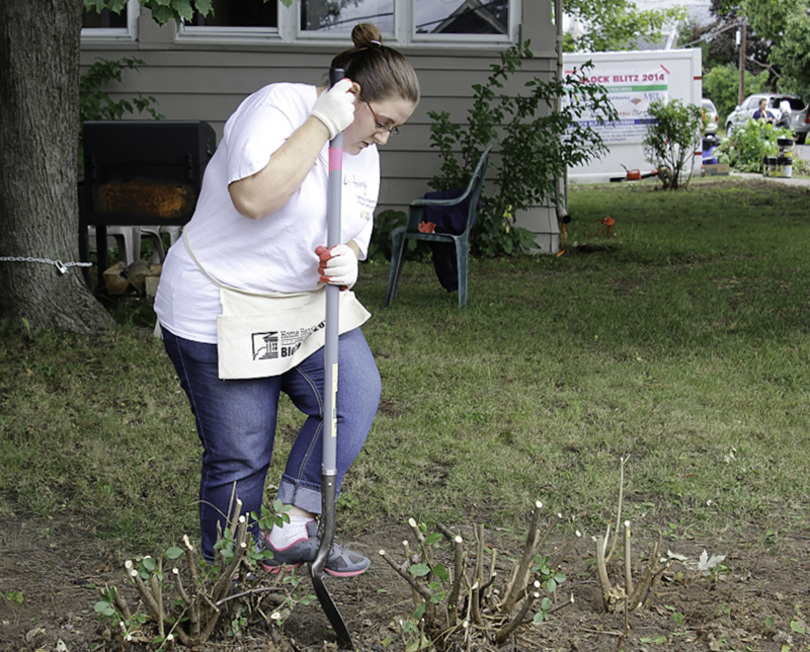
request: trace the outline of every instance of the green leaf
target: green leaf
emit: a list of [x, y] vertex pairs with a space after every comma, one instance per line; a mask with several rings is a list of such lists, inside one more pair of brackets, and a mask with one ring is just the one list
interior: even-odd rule
[[411, 574], [416, 577], [423, 577], [429, 574], [431, 571], [430, 567], [426, 564], [414, 564], [409, 569]]
[[201, 15], [206, 16], [212, 13], [212, 0], [195, 0], [194, 3], [195, 8]]
[[177, 14], [182, 18], [188, 21], [192, 20], [193, 14], [193, 9], [190, 0], [174, 0], [173, 7]]
[[425, 544], [431, 546], [435, 544], [440, 541], [444, 536], [440, 533], [434, 533], [426, 537]]
[[441, 564], [437, 564], [433, 569], [434, 575], [441, 581], [448, 581], [450, 578], [449, 572], [445, 566]]
[[152, 17], [158, 24], [163, 25], [167, 24], [171, 20], [175, 17], [174, 12], [168, 7], [156, 5], [152, 10]]
[[791, 630], [802, 635], [806, 633], [806, 628], [803, 623], [793, 620], [790, 623]]
[[172, 546], [165, 551], [165, 556], [169, 559], [176, 559], [180, 557], [184, 554], [184, 551], [178, 547]]
[[105, 0], [84, 0], [84, 4], [87, 9], [91, 9], [97, 11], [95, 12], [100, 13], [106, 6]]
[[156, 560], [152, 557], [148, 557], [143, 559], [141, 563], [144, 569], [150, 572], [156, 570], [157, 566]]

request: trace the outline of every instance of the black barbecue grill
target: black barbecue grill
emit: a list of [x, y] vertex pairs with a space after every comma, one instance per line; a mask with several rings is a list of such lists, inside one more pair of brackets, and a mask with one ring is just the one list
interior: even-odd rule
[[84, 182], [80, 194], [80, 223], [79, 238], [81, 260], [89, 259], [88, 226], [96, 227], [98, 287], [103, 287], [103, 273], [107, 267], [107, 226], [183, 226], [191, 219], [201, 187], [204, 170], [216, 147], [216, 134], [206, 121], [156, 121], [89, 121], [84, 123], [83, 133], [84, 151]]

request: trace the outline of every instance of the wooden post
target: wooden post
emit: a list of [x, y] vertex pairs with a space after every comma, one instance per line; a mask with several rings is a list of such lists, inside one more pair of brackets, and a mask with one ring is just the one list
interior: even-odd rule
[[738, 105], [742, 104], [745, 97], [745, 76], [744, 78], [746, 55], [747, 27], [745, 21], [740, 26], [741, 34], [739, 56], [739, 80]]

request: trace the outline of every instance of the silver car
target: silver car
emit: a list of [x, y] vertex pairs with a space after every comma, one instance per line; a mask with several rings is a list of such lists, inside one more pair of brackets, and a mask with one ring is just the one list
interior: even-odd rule
[[753, 117], [754, 112], [758, 109], [760, 100], [764, 98], [767, 102], [767, 109], [775, 115], [777, 120], [781, 122], [783, 114], [779, 107], [786, 101], [790, 106], [789, 116], [785, 117], [786, 127], [792, 131], [798, 144], [803, 144], [810, 129], [810, 118], [807, 105], [799, 96], [794, 95], [761, 93], [748, 96], [726, 119], [726, 131], [729, 136], [733, 133], [734, 129], [741, 126]]
[[717, 132], [719, 123], [719, 116], [716, 108], [711, 99], [703, 98], [701, 104], [703, 110], [707, 120], [704, 131], [705, 135], [714, 134]]

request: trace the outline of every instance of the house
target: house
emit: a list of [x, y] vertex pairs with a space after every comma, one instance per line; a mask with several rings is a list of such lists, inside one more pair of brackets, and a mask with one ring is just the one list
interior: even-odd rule
[[521, 84], [532, 76], [552, 77], [557, 67], [553, 0], [339, 0], [295, 0], [288, 9], [278, 0], [213, 0], [214, 14], [206, 18], [196, 15], [188, 24], [159, 26], [136, 0], [129, 0], [124, 15], [86, 13], [81, 54], [83, 70], [98, 58], [111, 60], [133, 56], [145, 61], [137, 72], [126, 72], [122, 84], [111, 87], [111, 95], [139, 93], [157, 98], [157, 110], [168, 119], [201, 120], [212, 124], [220, 139], [224, 122], [244, 97], [266, 84], [283, 81], [323, 84], [332, 55], [351, 46], [349, 33], [356, 22], [373, 22], [381, 29], [385, 43], [408, 55], [421, 79], [422, 101], [401, 133], [380, 150], [383, 179], [378, 210], [389, 208], [403, 209], [414, 198], [427, 190], [427, 181], [439, 171], [440, 161], [430, 146], [429, 111], [448, 111], [456, 122], [465, 122], [473, 85], [484, 80], [500, 52], [519, 40], [530, 40], [535, 59], [526, 61], [515, 82]]

